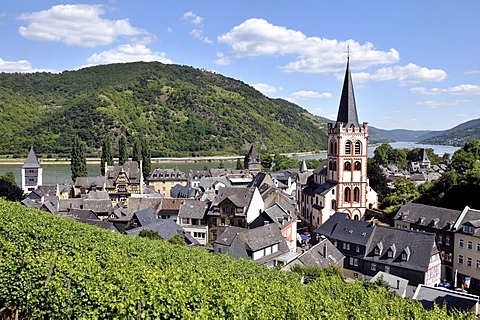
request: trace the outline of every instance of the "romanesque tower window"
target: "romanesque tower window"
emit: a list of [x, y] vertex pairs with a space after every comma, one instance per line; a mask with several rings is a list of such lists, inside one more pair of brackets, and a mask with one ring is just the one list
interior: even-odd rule
[[347, 141], [345, 144], [345, 154], [351, 154], [351, 151], [352, 145], [351, 141]]
[[354, 170], [357, 171], [361, 171], [361, 163], [360, 161], [356, 161], [354, 164]]
[[361, 154], [361, 143], [360, 141], [356, 141], [355, 144], [355, 154], [357, 155]]
[[360, 189], [357, 187], [355, 187], [354, 190], [354, 202], [359, 202], [360, 200]]
[[348, 187], [346, 187], [344, 193], [344, 201], [346, 202], [350, 202], [351, 200], [351, 189]]
[[351, 163], [348, 161], [346, 161], [344, 165], [344, 170], [347, 171], [351, 171]]

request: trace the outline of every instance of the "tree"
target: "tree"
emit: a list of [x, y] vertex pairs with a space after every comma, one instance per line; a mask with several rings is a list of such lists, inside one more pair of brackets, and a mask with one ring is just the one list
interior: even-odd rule
[[7, 181], [10, 181], [13, 185], [17, 186], [16, 179], [14, 173], [11, 171], [7, 171], [1, 178]]
[[129, 156], [128, 154], [127, 143], [126, 139], [124, 135], [121, 135], [119, 139], [118, 145], [119, 161], [119, 165], [123, 165], [126, 161], [128, 161]]
[[13, 201], [19, 201], [23, 200], [23, 190], [16, 185], [16, 184], [9, 180], [9, 178], [1, 177], [0, 178], [0, 197], [4, 197], [6, 200]]
[[223, 160], [221, 160], [218, 165], [218, 169], [224, 169], [225, 167]]
[[86, 162], [86, 155], [85, 157], [86, 150], [86, 146], [84, 142], [77, 136], [75, 136], [72, 142], [71, 151], [71, 163], [72, 181], [75, 181], [77, 177], [84, 177], [88, 175], [88, 172]]
[[101, 171], [101, 175], [104, 176], [105, 174], [105, 165], [110, 166], [108, 165], [113, 165], [113, 154], [111, 146], [111, 142], [109, 136], [107, 136], [103, 139], [102, 143], [102, 147], [101, 162], [100, 167]]
[[157, 231], [146, 229], [144, 229], [140, 231], [139, 235], [140, 237], [144, 237], [153, 240], [164, 240], [160, 236]]
[[136, 161], [139, 162], [140, 160], [144, 160], [142, 158], [142, 144], [138, 137], [134, 137], [134, 139], [132, 149], [132, 161]]
[[244, 166], [240, 158], [238, 158], [236, 162], [236, 170], [240, 170], [244, 169]]
[[151, 155], [149, 146], [145, 137], [142, 137], [141, 142], [141, 149], [142, 163], [143, 161], [142, 168], [142, 173], [145, 179], [148, 177], [152, 169], [151, 160]]
[[367, 173], [369, 180], [369, 185], [377, 192], [379, 201], [380, 203], [389, 192], [389, 189], [387, 183], [387, 178], [380, 169], [378, 164], [372, 162], [368, 162]]
[[180, 235], [181, 234], [177, 234], [169, 239], [168, 238], [168, 242], [173, 244], [178, 245], [185, 246], [186, 244], [184, 236]]

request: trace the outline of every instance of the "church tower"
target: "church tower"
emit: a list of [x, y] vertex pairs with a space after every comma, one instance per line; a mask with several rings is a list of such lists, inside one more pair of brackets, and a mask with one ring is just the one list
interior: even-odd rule
[[349, 67], [349, 59], [348, 57], [342, 92], [340, 101], [336, 123], [328, 125], [328, 150], [327, 154], [328, 164], [326, 178], [326, 182], [337, 183], [335, 203], [336, 211], [349, 213], [351, 219], [362, 219], [366, 209], [376, 207], [377, 201], [377, 197], [376, 192], [369, 187], [367, 175], [368, 149], [368, 123], [364, 122], [361, 126], [358, 120], [357, 111], [351, 75]]
[[260, 155], [255, 148], [254, 145], [252, 145], [247, 155], [245, 156], [244, 161], [244, 169], [248, 169], [249, 171], [253, 173], [257, 173], [261, 171], [261, 162]]
[[38, 186], [43, 184], [43, 170], [38, 160], [32, 146], [26, 160], [23, 165], [21, 170], [22, 182], [22, 189], [24, 193], [29, 193], [34, 190], [38, 188]]

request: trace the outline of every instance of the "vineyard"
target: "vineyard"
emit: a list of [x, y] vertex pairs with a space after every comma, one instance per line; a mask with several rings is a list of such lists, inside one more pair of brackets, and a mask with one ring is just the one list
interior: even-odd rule
[[346, 284], [341, 276], [322, 274], [307, 285], [301, 284], [300, 274], [267, 269], [248, 261], [238, 261], [223, 255], [214, 254], [198, 249], [181, 247], [162, 241], [116, 234], [71, 220], [24, 207], [18, 204], [0, 200], [0, 318], [5, 319], [223, 319], [441, 319], [473, 319], [473, 314], [447, 314], [445, 309], [436, 308], [428, 313], [418, 303], [395, 296], [382, 287], [360, 282]]

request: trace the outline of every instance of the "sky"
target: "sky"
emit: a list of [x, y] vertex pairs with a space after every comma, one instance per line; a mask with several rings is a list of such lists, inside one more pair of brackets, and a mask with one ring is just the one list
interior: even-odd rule
[[332, 1], [310, 0], [120, 0], [102, 1], [0, 0], [0, 72], [61, 72], [103, 64], [138, 61], [158, 61], [163, 63], [185, 65], [216, 72], [251, 85], [268, 97], [285, 99], [301, 106], [313, 114], [335, 120], [347, 61], [349, 55], [359, 120], [381, 129], [443, 130], [480, 116], [480, 0], [448, 1], [444, 0]]

